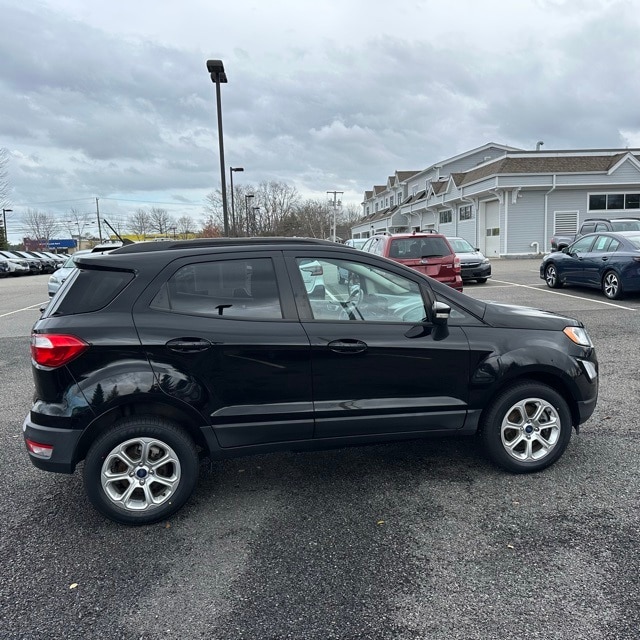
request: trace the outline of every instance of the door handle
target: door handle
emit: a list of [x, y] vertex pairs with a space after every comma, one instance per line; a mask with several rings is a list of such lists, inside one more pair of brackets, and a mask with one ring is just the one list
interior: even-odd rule
[[609, 258], [606, 256], [604, 256], [600, 259], [604, 262], [608, 261]]
[[366, 343], [360, 340], [354, 339], [342, 339], [329, 342], [327, 346], [331, 350], [337, 353], [360, 353], [365, 351], [368, 347]]
[[197, 338], [176, 338], [167, 342], [166, 345], [171, 350], [179, 352], [198, 352], [207, 350], [212, 346], [209, 340]]

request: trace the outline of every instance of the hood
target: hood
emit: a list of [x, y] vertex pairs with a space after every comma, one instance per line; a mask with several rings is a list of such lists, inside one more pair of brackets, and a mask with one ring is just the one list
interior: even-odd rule
[[561, 331], [568, 326], [584, 326], [581, 322], [573, 318], [560, 315], [547, 311], [521, 306], [498, 303], [488, 302], [483, 320], [494, 327], [547, 330], [554, 330]]
[[477, 251], [472, 252], [456, 253], [457, 257], [459, 258], [461, 263], [470, 262], [476, 262], [484, 260], [485, 256], [481, 252]]

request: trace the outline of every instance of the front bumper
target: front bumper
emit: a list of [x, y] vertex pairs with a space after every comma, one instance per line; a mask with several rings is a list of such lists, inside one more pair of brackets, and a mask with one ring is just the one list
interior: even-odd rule
[[461, 274], [463, 281], [482, 279], [491, 277], [491, 264], [467, 265], [461, 262]]
[[76, 465], [76, 453], [79, 441], [82, 434], [81, 430], [48, 427], [33, 423], [28, 414], [23, 423], [23, 434], [24, 438], [40, 444], [53, 446], [51, 458], [45, 458], [28, 452], [31, 462], [37, 467], [43, 470], [61, 473], [73, 473]]

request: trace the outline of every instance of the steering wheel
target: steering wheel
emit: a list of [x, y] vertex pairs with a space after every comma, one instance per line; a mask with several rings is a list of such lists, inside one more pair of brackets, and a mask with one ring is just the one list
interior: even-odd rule
[[362, 289], [359, 285], [355, 285], [350, 288], [349, 294], [348, 298], [346, 302], [356, 306], [362, 303], [364, 297], [364, 293]]

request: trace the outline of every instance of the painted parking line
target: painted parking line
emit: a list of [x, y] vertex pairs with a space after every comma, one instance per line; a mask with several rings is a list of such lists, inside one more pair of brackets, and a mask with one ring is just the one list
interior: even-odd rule
[[38, 303], [38, 304], [23, 308], [2, 314], [0, 314], [0, 318], [6, 317], [20, 312], [33, 310], [34, 309], [38, 309], [48, 303]]
[[502, 284], [530, 289], [536, 291], [567, 297], [612, 307], [632, 311], [638, 310], [635, 308], [609, 302], [561, 292], [543, 288], [544, 285], [536, 286], [527, 285], [492, 279], [494, 282], [498, 282]]

